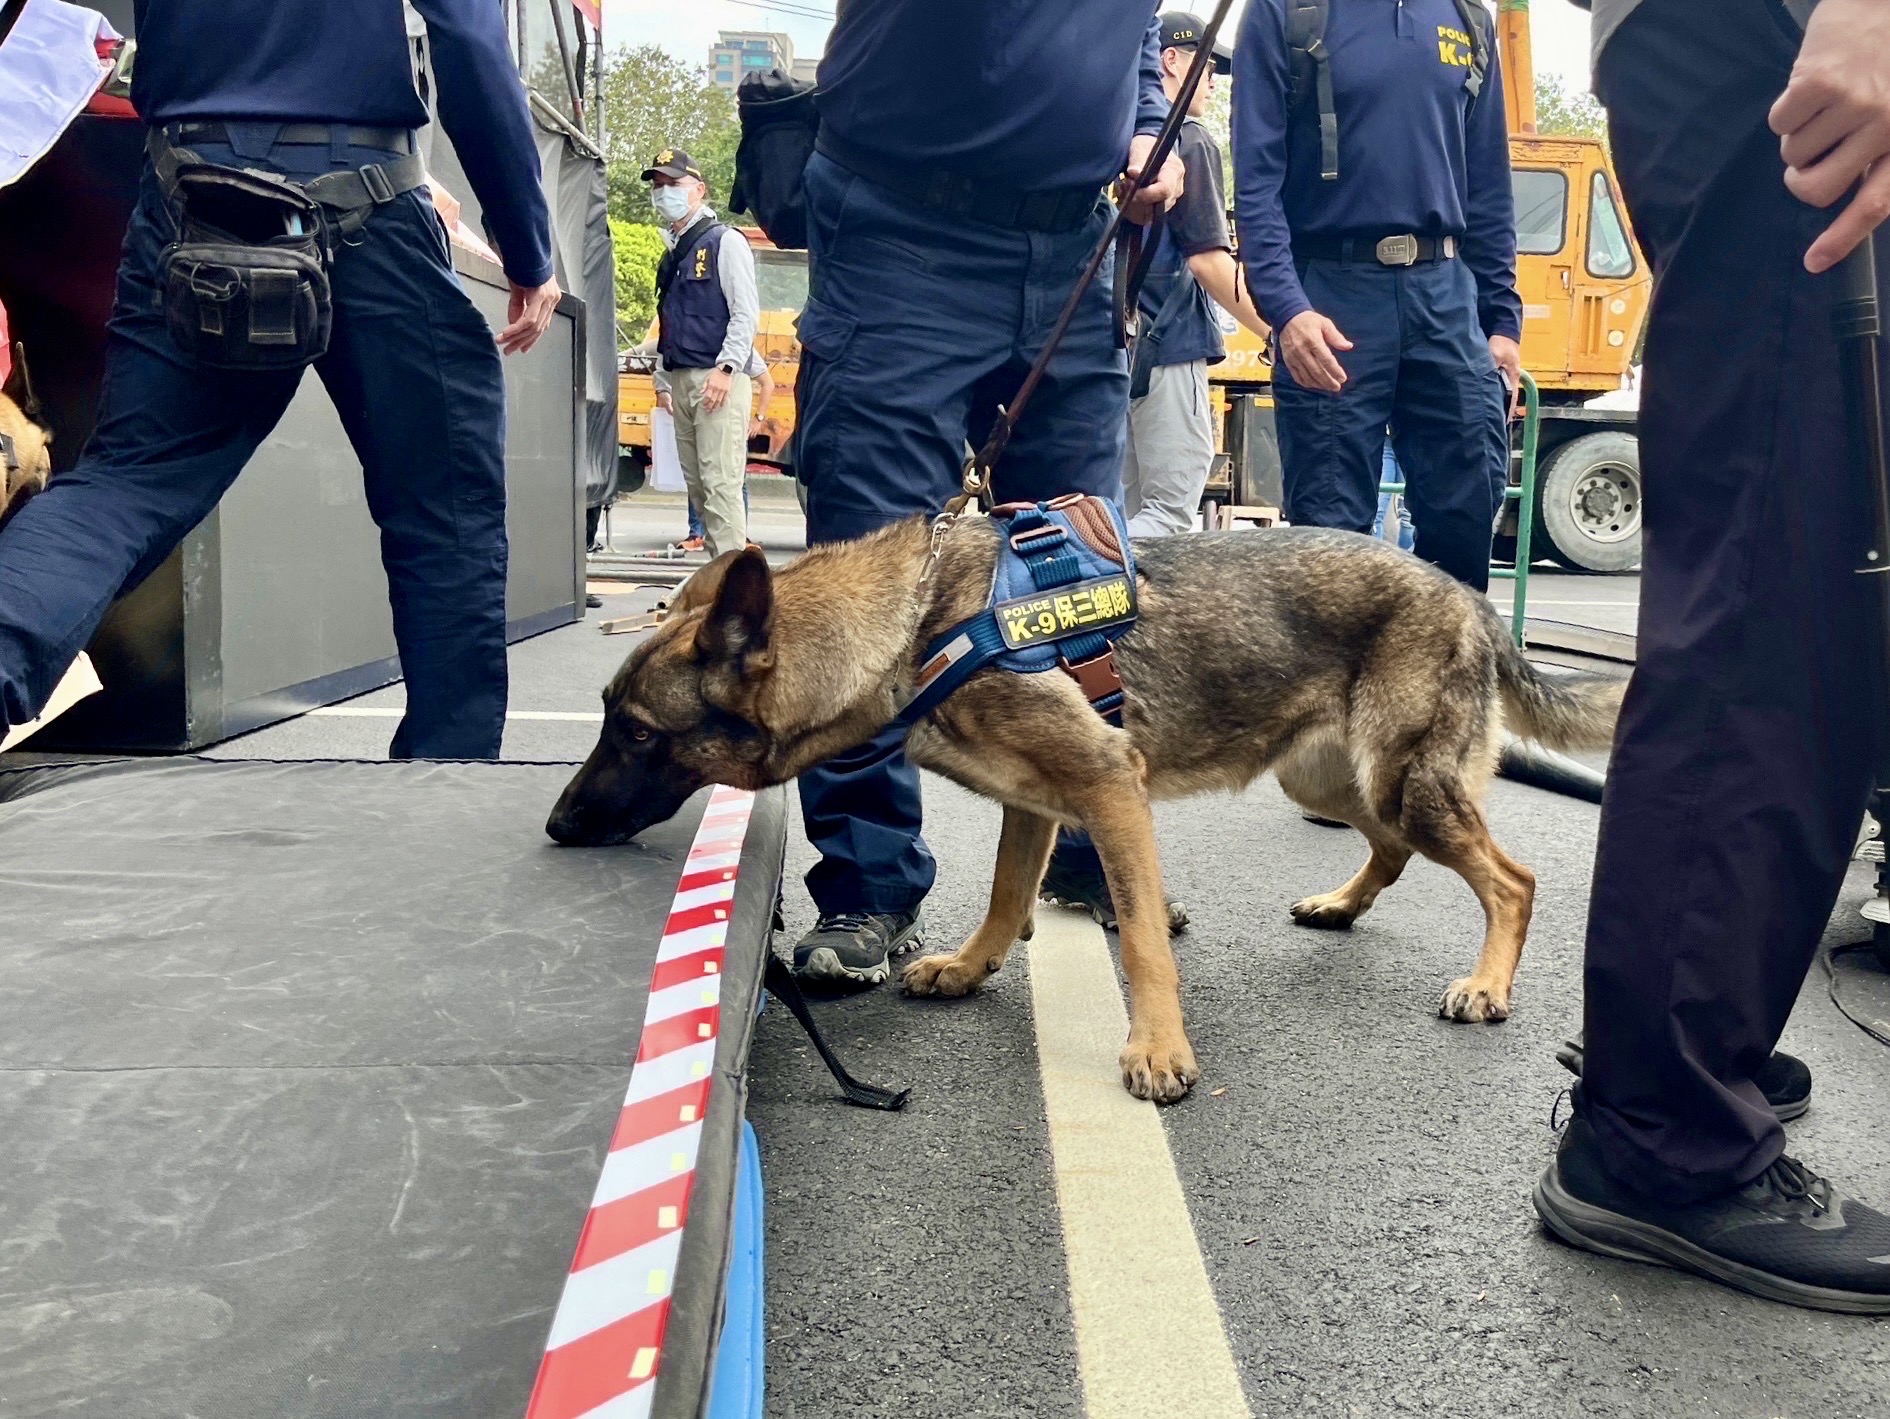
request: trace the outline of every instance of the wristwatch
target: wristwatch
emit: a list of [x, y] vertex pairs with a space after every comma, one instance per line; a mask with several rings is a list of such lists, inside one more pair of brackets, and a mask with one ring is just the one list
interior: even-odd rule
[[723, 374], [732, 375], [735, 371], [735, 367], [732, 363], [722, 362], [717, 367]]

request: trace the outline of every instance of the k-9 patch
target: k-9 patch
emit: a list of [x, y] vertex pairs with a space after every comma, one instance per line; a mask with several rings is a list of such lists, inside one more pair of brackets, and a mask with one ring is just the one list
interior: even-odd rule
[[992, 607], [1005, 646], [1014, 651], [1088, 632], [1100, 632], [1132, 622], [1137, 615], [1133, 579], [1128, 573], [1118, 573], [1000, 602]]

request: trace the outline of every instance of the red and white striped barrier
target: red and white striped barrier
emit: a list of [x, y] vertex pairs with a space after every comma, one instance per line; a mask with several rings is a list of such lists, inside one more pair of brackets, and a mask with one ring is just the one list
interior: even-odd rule
[[720, 1025], [720, 979], [741, 851], [753, 805], [753, 794], [720, 786], [714, 790], [688, 855], [658, 952], [629, 1088], [555, 1317], [525, 1419], [643, 1419], [650, 1411], [670, 1309], [676, 1259], [687, 1217]]

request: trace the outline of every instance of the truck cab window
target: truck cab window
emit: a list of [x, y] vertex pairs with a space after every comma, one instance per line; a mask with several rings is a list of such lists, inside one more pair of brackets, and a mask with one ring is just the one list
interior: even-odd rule
[[1517, 168], [1512, 171], [1512, 179], [1519, 254], [1554, 254], [1564, 246], [1568, 198], [1568, 183], [1565, 174], [1555, 170]]
[[1605, 174], [1598, 171], [1593, 174], [1591, 189], [1591, 216], [1586, 264], [1590, 274], [1599, 278], [1617, 279], [1629, 277], [1635, 272], [1635, 256], [1609, 182]]

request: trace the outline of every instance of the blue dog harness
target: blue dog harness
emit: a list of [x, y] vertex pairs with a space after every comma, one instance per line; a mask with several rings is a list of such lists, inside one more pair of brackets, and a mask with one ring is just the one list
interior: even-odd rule
[[911, 696], [893, 722], [909, 727], [928, 714], [977, 672], [995, 664], [1020, 674], [1060, 669], [1075, 679], [1093, 708], [1109, 723], [1120, 728], [1124, 697], [1112, 643], [1135, 625], [1136, 613], [1134, 564], [1125, 519], [1117, 504], [1092, 495], [1072, 494], [1039, 504], [1002, 504], [989, 514], [1002, 537], [987, 608], [937, 637], [927, 648]]

